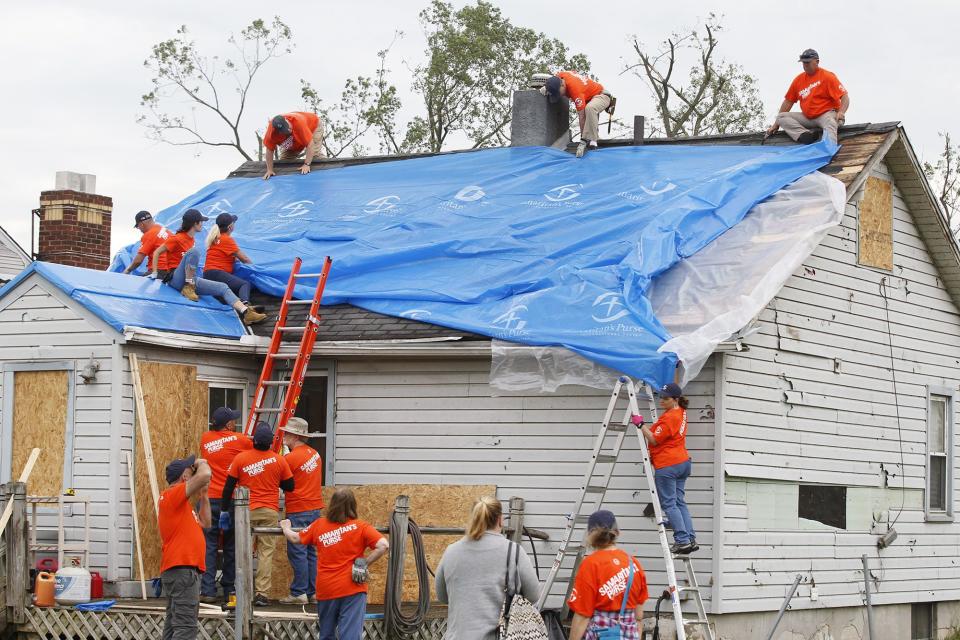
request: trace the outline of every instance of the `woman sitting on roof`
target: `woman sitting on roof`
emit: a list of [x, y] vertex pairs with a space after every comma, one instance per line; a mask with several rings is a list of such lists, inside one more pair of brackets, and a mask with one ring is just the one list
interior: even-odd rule
[[206, 242], [206, 258], [203, 273], [203, 279], [226, 284], [248, 307], [251, 295], [252, 284], [248, 281], [235, 275], [234, 268], [237, 260], [245, 264], [252, 264], [252, 260], [239, 248], [236, 242], [231, 236], [237, 216], [227, 213], [222, 213], [216, 217], [216, 224], [207, 235]]
[[168, 269], [154, 272], [151, 277], [159, 278], [166, 284], [178, 290], [185, 297], [192, 301], [199, 301], [199, 295], [210, 295], [233, 307], [242, 317], [244, 324], [250, 325], [263, 321], [266, 317], [240, 300], [226, 284], [202, 278], [203, 272], [199, 268], [199, 253], [195, 245], [194, 236], [202, 230], [203, 222], [209, 219], [195, 209], [190, 209], [183, 215], [180, 229], [155, 251], [153, 264], [158, 264], [159, 257], [164, 253], [168, 254]]

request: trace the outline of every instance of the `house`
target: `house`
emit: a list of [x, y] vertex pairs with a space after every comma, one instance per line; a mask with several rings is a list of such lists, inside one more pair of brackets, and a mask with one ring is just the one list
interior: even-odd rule
[[0, 284], [3, 284], [11, 280], [21, 271], [28, 266], [32, 259], [22, 247], [0, 226]]
[[[686, 492], [702, 548], [693, 561], [720, 638], [762, 638], [797, 575], [802, 579], [779, 631], [793, 638], [843, 638], [864, 636], [862, 555], [867, 554], [875, 622], [896, 638], [923, 637], [960, 621], [960, 527], [954, 519], [956, 397], [960, 376], [960, 255], [904, 131], [896, 122], [843, 127], [840, 151], [822, 171], [839, 179], [846, 187], [846, 212], [743, 334], [719, 348], [685, 390], [691, 401], [688, 443], [695, 467]], [[526, 498], [526, 525], [549, 532], [552, 541], [534, 546], [544, 575], [578, 489], [609, 392], [568, 386], [553, 394], [525, 393], [498, 395], [489, 385], [491, 342], [484, 336], [342, 305], [326, 307], [302, 403], [312, 425], [321, 427], [327, 483], [496, 484], [499, 498]], [[203, 430], [202, 408], [230, 404], [247, 406], [265, 352], [265, 336], [197, 333], [189, 328], [228, 324], [230, 312], [210, 302], [195, 310], [206, 318], [160, 329], [135, 324], [145, 299], [134, 291], [93, 283], [77, 268], [37, 264], [0, 291], [0, 365], [3, 369], [0, 480], [10, 479], [29, 442], [49, 443], [44, 489], [53, 492], [69, 487], [92, 497], [93, 566], [118, 584], [134, 576], [131, 505], [123, 456], [134, 449], [135, 403], [128, 355], [139, 356], [145, 386], [179, 400], [149, 411], [167, 411], [152, 438], [171, 452], [190, 449], [182, 424]], [[654, 595], [666, 582], [652, 521], [641, 514], [647, 500], [637, 447], [632, 443], [618, 466], [604, 504], [618, 514], [623, 544], [642, 560]], [[649, 145], [757, 145], [759, 134], [684, 140], [646, 140]], [[37, 426], [22, 406], [42, 396], [56, 419]], [[170, 313], [183, 311], [178, 299], [149, 299]], [[263, 173], [254, 162], [231, 174], [238, 177]], [[90, 362], [99, 368], [89, 382], [78, 374]], [[145, 491], [138, 492], [139, 514], [150, 514]], [[899, 537], [881, 549], [878, 539], [894, 529]], [[354, 162], [331, 159], [328, 170]]]

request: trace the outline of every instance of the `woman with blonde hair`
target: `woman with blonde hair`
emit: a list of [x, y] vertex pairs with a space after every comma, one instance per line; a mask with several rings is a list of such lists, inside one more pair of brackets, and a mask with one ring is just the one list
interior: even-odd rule
[[225, 284], [246, 304], [250, 303], [252, 284], [248, 281], [235, 275], [234, 271], [235, 263], [239, 261], [245, 264], [252, 264], [252, 260], [240, 249], [231, 234], [238, 217], [229, 213], [220, 213], [216, 219], [216, 223], [206, 237], [206, 255], [204, 273], [205, 279]]
[[508, 552], [519, 571], [519, 594], [531, 601], [537, 601], [540, 585], [527, 553], [521, 549], [515, 562], [513, 558], [518, 549], [502, 533], [503, 519], [501, 502], [492, 497], [484, 497], [476, 502], [472, 510], [465, 537], [447, 547], [437, 568], [435, 582], [438, 601], [448, 604], [446, 640], [495, 640], [498, 635], [498, 626], [507, 588], [505, 570]]

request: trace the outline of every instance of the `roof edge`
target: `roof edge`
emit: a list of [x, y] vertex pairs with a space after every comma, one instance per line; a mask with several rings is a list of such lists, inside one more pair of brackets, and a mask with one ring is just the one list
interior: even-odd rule
[[18, 253], [23, 260], [28, 264], [34, 261], [30, 256], [16, 240], [0, 225], [0, 241], [4, 241], [4, 243]]

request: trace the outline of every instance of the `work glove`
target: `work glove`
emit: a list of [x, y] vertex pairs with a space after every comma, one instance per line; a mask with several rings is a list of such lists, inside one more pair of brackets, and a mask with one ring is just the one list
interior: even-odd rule
[[640, 415], [632, 415], [631, 417], [631, 421], [635, 426], [640, 427], [644, 424], [644, 420], [642, 416]]
[[228, 531], [232, 529], [232, 520], [231, 516], [229, 512], [224, 511], [220, 513], [218, 525], [220, 529], [224, 531]]
[[363, 558], [356, 558], [352, 568], [352, 581], [357, 584], [362, 584], [366, 582], [368, 577], [367, 561]]

